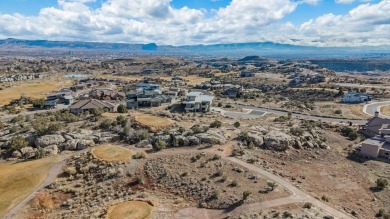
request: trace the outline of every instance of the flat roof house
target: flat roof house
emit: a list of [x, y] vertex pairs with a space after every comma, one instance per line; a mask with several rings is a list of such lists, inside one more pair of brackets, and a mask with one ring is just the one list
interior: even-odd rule
[[132, 109], [136, 109], [143, 106], [144, 107], [158, 107], [165, 103], [171, 104], [169, 103], [171, 103], [173, 99], [172, 97], [167, 95], [163, 95], [157, 92], [153, 91], [149, 91], [143, 90], [145, 91], [135, 91], [127, 93], [127, 97], [126, 102], [127, 108]]
[[186, 98], [183, 102], [183, 104], [185, 107], [185, 111], [188, 112], [209, 112], [212, 104], [213, 99], [214, 101], [214, 96], [210, 95], [205, 95], [204, 93], [200, 92], [189, 92], [191, 93], [187, 94]]

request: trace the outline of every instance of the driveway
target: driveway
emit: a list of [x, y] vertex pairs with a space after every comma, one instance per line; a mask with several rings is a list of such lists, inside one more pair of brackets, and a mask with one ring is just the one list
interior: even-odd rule
[[[363, 109], [363, 112], [369, 115], [374, 116], [376, 111], [380, 112], [380, 108], [384, 106], [390, 105], [390, 101], [384, 101], [382, 102], [377, 102], [366, 104]], [[385, 116], [381, 114], [380, 113], [379, 117], [384, 118], [390, 118], [389, 116]]]

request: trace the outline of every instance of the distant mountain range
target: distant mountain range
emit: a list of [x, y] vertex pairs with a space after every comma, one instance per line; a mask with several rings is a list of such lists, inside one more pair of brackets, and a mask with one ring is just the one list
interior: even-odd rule
[[192, 56], [199, 56], [203, 55], [208, 56], [229, 57], [240, 57], [250, 55], [258, 55], [266, 57], [283, 58], [314, 58], [361, 57], [390, 57], [390, 47], [326, 47], [301, 46], [268, 42], [246, 43], [219, 44], [209, 45], [167, 46], [169, 45], [158, 46], [154, 43], [148, 44], [105, 43], [68, 41], [27, 40], [13, 39], [0, 40], [0, 51], [13, 50], [11, 51], [28, 49], [29, 50], [64, 50], [69, 51], [74, 50], [78, 50], [116, 52], [127, 52], [145, 54]]

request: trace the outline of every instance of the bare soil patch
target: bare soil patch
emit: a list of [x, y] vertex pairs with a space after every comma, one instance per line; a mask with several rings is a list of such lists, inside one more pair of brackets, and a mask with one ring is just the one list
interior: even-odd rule
[[158, 129], [160, 128], [172, 126], [174, 123], [172, 120], [158, 116], [147, 114], [143, 114], [139, 113], [134, 116], [134, 119], [142, 125], [153, 128], [157, 128]]
[[134, 153], [130, 150], [119, 146], [109, 145], [105, 145], [94, 148], [92, 151], [95, 157], [101, 160], [107, 161], [109, 162], [113, 162], [117, 161], [126, 162], [130, 160], [133, 154]]
[[251, 193], [245, 203], [252, 203], [275, 199], [289, 196], [290, 194], [284, 187], [278, 186], [273, 190], [269, 188], [268, 184], [269, 180], [263, 176], [248, 170], [241, 166], [222, 159], [218, 156], [200, 153], [198, 154], [189, 154], [173, 155], [165, 157], [148, 160], [145, 169], [148, 176], [156, 187], [171, 194], [173, 193], [190, 201], [196, 201], [202, 206], [208, 208], [221, 209], [239, 205], [243, 203], [243, 193], [247, 192]]
[[390, 105], [388, 106], [384, 106], [380, 108], [380, 110], [381, 114], [386, 116], [390, 116]]
[[126, 219], [149, 219], [152, 211], [152, 207], [147, 203], [140, 201], [129, 201], [117, 205], [112, 207], [109, 211], [108, 214], [107, 219], [119, 219], [117, 218]]

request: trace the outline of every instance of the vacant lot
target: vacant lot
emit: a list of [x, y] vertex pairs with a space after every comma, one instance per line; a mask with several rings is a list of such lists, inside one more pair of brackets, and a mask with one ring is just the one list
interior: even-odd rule
[[0, 90], [0, 105], [4, 105], [9, 104], [11, 100], [19, 98], [23, 95], [24, 96], [34, 98], [42, 98], [46, 96], [46, 95], [50, 93], [58, 90], [65, 86], [64, 82], [44, 81], [46, 82], [30, 83], [23, 83], [15, 85], [9, 88], [5, 88], [4, 90]]
[[0, 192], [1, 196], [0, 201], [0, 217], [2, 217], [9, 209], [31, 193], [44, 181], [47, 175], [51, 168], [59, 159], [51, 157], [39, 160], [22, 162], [0, 162]]
[[151, 115], [147, 114], [136, 114], [134, 117], [136, 121], [145, 126], [147, 126], [153, 128], [158, 128], [167, 127], [173, 125], [173, 121], [169, 119], [158, 116]]
[[128, 201], [130, 202], [125, 202], [120, 204], [113, 207], [109, 210], [107, 218], [110, 219], [115, 219], [119, 218], [126, 219], [145, 219], [149, 218], [152, 210], [152, 207], [148, 204], [144, 202], [138, 201]]
[[100, 146], [93, 149], [92, 152], [97, 158], [102, 160], [111, 162], [120, 161], [125, 162], [130, 160], [133, 153], [131, 150], [118, 146], [110, 145], [102, 145], [104, 146]]
[[[352, 119], [367, 119], [371, 117], [362, 111], [365, 104], [364, 103], [360, 104], [349, 104], [333, 102], [317, 102], [319, 103], [315, 103], [316, 107], [315, 110], [310, 113], [315, 114], [323, 116], [340, 117]], [[341, 114], [337, 114], [336, 110], [341, 110]]]

